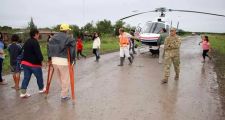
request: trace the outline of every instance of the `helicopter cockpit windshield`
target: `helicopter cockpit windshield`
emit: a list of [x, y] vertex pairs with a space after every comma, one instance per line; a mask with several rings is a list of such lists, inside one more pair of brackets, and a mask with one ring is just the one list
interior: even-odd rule
[[143, 30], [143, 33], [154, 33], [158, 34], [162, 28], [165, 28], [165, 24], [164, 23], [154, 22], [150, 22], [146, 23], [146, 24]]

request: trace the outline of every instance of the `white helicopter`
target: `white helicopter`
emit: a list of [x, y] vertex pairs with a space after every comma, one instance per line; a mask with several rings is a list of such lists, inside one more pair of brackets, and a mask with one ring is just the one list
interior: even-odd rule
[[[160, 31], [163, 27], [164, 28], [166, 29], [168, 34], [169, 34], [169, 30], [172, 26], [172, 21], [169, 21], [165, 16], [165, 12], [170, 12], [174, 11], [181, 12], [186, 12], [197, 13], [211, 15], [223, 17], [225, 17], [225, 15], [221, 15], [217, 14], [204, 12], [195, 11], [185, 10], [181, 10], [167, 9], [164, 7], [160, 7], [162, 8], [156, 8], [155, 10], [143, 12], [138, 13], [119, 19], [122, 20], [139, 15], [152, 12], [159, 12], [161, 13], [160, 16], [155, 19], [156, 20], [146, 22], [145, 26], [142, 28], [138, 25], [136, 28], [135, 33], [135, 37], [136, 37], [140, 40], [142, 44], [149, 46], [149, 51], [154, 55], [159, 53], [159, 48], [157, 42], [159, 40], [160, 36]], [[178, 31], [179, 23], [179, 22], [178, 22], [176, 27]]]

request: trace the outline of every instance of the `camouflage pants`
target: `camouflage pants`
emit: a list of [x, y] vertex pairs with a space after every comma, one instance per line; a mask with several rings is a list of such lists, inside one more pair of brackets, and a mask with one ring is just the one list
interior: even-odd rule
[[164, 60], [164, 79], [168, 79], [170, 75], [170, 69], [172, 62], [173, 64], [176, 75], [180, 76], [179, 75], [180, 71], [179, 65], [180, 67], [180, 59], [179, 50], [177, 49], [173, 49], [175, 50], [167, 50], [165, 51]]

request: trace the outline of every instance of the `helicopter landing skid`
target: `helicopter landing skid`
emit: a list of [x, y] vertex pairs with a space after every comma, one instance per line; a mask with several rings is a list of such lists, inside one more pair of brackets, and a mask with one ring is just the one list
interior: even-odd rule
[[152, 57], [158, 57], [159, 55], [159, 47], [157, 46], [152, 46], [152, 48], [151, 46], [149, 50], [151, 53]]
[[142, 46], [138, 47], [138, 52], [141, 54], [149, 53], [150, 52], [152, 57], [158, 57], [159, 55], [159, 50], [158, 46], [151, 46], [151, 47], [147, 45], [140, 45]]
[[141, 46], [137, 48], [139, 53], [142, 54], [148, 53], [149, 51], [149, 46], [145, 45], [141, 45]]

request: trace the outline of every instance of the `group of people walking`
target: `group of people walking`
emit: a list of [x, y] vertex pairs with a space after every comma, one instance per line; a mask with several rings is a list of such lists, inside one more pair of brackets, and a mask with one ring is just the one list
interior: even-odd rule
[[[44, 85], [42, 67], [43, 57], [40, 46], [38, 41], [40, 35], [38, 29], [32, 29], [30, 32], [30, 38], [22, 45], [18, 43], [19, 39], [18, 35], [14, 34], [11, 39], [12, 43], [8, 47], [10, 58], [11, 71], [13, 72], [13, 79], [15, 84], [12, 88], [19, 90], [20, 88], [20, 97], [25, 98], [31, 95], [27, 93], [27, 89], [32, 73], [36, 77], [39, 93], [43, 93], [47, 90]], [[79, 60], [80, 55], [85, 58], [87, 57], [82, 53], [83, 47], [82, 37], [78, 36], [77, 40], [74, 39], [68, 34], [70, 30], [69, 24], [61, 24], [60, 28], [60, 32], [50, 36], [48, 40], [47, 47], [49, 63], [53, 67], [55, 72], [59, 79], [61, 84], [61, 99], [64, 100], [69, 98], [68, 91], [69, 93], [69, 72], [68, 65], [72, 65], [75, 64], [76, 58]], [[164, 76], [161, 82], [163, 84], [167, 83], [170, 75], [170, 68], [172, 63], [175, 71], [175, 80], [179, 80], [180, 68], [180, 50], [181, 41], [180, 37], [176, 35], [176, 28], [171, 28], [169, 33], [164, 29], [161, 30], [161, 34], [158, 42], [159, 50], [159, 62], [164, 64], [163, 70], [164, 72]], [[125, 57], [127, 57], [129, 61], [129, 65], [132, 65], [134, 58], [134, 54], [136, 54], [134, 47], [134, 40], [136, 39], [134, 36], [134, 31], [130, 31], [130, 33], [125, 32], [123, 28], [119, 28], [119, 42], [120, 50], [119, 54], [120, 58], [120, 62], [118, 66], [123, 66], [124, 64]], [[96, 58], [95, 62], [99, 62], [100, 56], [100, 49], [101, 41], [97, 32], [95, 32], [92, 37], [93, 43], [93, 53]], [[212, 58], [207, 54], [210, 48], [208, 36], [202, 36], [202, 41], [198, 44], [202, 43], [203, 53], [203, 62], [205, 62], [205, 56]], [[2, 63], [4, 59], [4, 44], [2, 39], [3, 35], [0, 33], [0, 74], [2, 73]], [[19, 86], [20, 80], [20, 75], [22, 67], [24, 72], [24, 77], [22, 82], [21, 87]], [[2, 75], [0, 75], [0, 84], [4, 85], [8, 83], [2, 78]]]
[[[30, 29], [30, 37], [23, 45], [19, 44], [19, 35], [13, 34], [11, 39], [11, 43], [8, 47], [8, 51], [9, 51], [11, 71], [13, 72], [13, 79], [15, 84], [12, 88], [17, 89], [15, 90], [20, 90], [20, 98], [24, 98], [32, 96], [27, 92], [27, 88], [32, 74], [36, 77], [39, 93], [44, 93], [46, 90], [44, 84], [42, 68], [43, 57], [40, 46], [38, 41], [40, 34], [37, 29]], [[76, 59], [76, 51], [77, 53], [77, 59], [79, 59], [79, 55], [86, 58], [86, 56], [82, 54], [83, 49], [83, 45], [82, 40], [80, 36], [78, 36], [77, 40], [74, 39], [68, 34], [70, 30], [69, 24], [61, 24], [59, 33], [49, 35], [47, 43], [47, 50], [48, 54], [49, 64], [52, 65], [56, 74], [60, 80], [61, 86], [61, 99], [68, 99], [69, 85], [69, 75], [68, 64], [74, 64]], [[96, 61], [98, 62], [100, 58], [100, 54], [99, 53], [101, 41], [100, 40], [99, 35], [96, 31], [92, 37], [93, 41], [93, 52], [96, 57]], [[0, 74], [2, 73], [2, 68], [4, 57], [4, 47], [8, 46], [4, 45], [2, 32], [0, 35], [1, 39], [0, 40]], [[21, 68], [24, 72], [24, 78], [20, 87], [20, 78]], [[2, 75], [0, 75], [0, 85], [6, 85], [7, 83], [2, 77]], [[70, 54], [68, 54], [68, 49], [70, 49]], [[70, 61], [68, 61], [68, 57], [70, 57]]]

